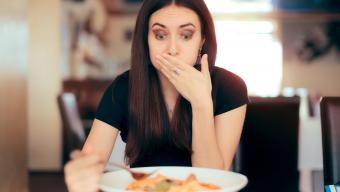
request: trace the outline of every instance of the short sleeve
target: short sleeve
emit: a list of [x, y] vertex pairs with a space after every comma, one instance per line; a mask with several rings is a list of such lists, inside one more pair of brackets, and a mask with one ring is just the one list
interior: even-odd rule
[[231, 72], [223, 68], [215, 67], [212, 76], [212, 80], [215, 91], [215, 105], [214, 114], [215, 116], [234, 109], [243, 105], [249, 103], [247, 88], [245, 83], [242, 78]]
[[122, 132], [126, 128], [127, 104], [128, 81], [125, 73], [116, 78], [106, 90], [103, 95], [100, 102], [96, 112], [95, 118], [104, 122], [116, 128]]

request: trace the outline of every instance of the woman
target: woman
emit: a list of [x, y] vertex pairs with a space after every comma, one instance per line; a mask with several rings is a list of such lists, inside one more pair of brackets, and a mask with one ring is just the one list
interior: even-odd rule
[[118, 77], [106, 91], [100, 103], [92, 129], [82, 151], [73, 153], [73, 159], [65, 167], [65, 177], [67, 185], [71, 191], [95, 191], [98, 187], [99, 178], [108, 159], [119, 131], [123, 140], [126, 144], [125, 157], [127, 162], [131, 167], [173, 165], [184, 166], [207, 167], [227, 170], [230, 166], [240, 138], [248, 100], [246, 87], [242, 79], [228, 71], [214, 66], [216, 54], [216, 40], [213, 21], [209, 12], [203, 0], [144, 0], [136, 24], [132, 48], [131, 69]]

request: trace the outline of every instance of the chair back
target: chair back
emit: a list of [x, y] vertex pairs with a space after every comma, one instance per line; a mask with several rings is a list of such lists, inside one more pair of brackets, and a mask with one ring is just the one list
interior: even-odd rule
[[240, 172], [248, 177], [249, 183], [243, 191], [251, 192], [266, 191], [274, 191], [278, 192], [283, 191], [295, 192], [299, 191], [298, 153], [299, 107], [300, 101], [299, 97], [281, 97], [269, 98], [251, 97], [250, 103], [247, 107], [246, 117], [240, 143], [238, 154]]
[[65, 163], [69, 160], [69, 156], [70, 152], [76, 149], [81, 149], [83, 146], [86, 138], [85, 133], [85, 132], [79, 113], [75, 96], [73, 93], [63, 93], [59, 95], [58, 96], [58, 104], [63, 126], [63, 163]]
[[332, 185], [340, 182], [340, 97], [322, 97], [320, 105], [322, 134], [323, 154], [323, 165], [324, 181], [324, 185]]

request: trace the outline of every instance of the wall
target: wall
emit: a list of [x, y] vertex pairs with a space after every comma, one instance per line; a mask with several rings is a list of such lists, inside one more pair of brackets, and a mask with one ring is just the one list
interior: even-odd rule
[[[100, 9], [95, 9], [95, 5], [90, 6], [89, 3], [71, 3], [68, 1], [63, 2], [62, 15], [62, 28], [63, 32], [62, 37], [62, 62], [61, 66], [63, 79], [77, 79], [79, 80], [88, 78], [95, 79], [113, 79], [118, 75], [130, 68], [130, 61], [131, 39], [137, 15], [132, 13], [130, 14], [103, 14]], [[92, 31], [99, 31], [96, 33], [90, 33], [86, 29], [86, 12], [89, 12], [89, 7], [95, 10], [90, 20]], [[92, 63], [84, 59], [85, 54], [91, 57]]]
[[28, 48], [29, 52], [28, 103], [28, 121], [29, 125], [28, 138], [28, 165], [30, 170], [57, 170], [61, 168], [61, 126], [57, 102], [57, 95], [61, 89], [60, 59], [61, 55], [60, 41], [61, 43], [60, 14], [61, 0], [29, 0], [28, 8], [29, 40]]
[[10, 1], [0, 0], [0, 191], [18, 191], [23, 192], [27, 191], [27, 143], [26, 132], [27, 134], [27, 104], [26, 100], [27, 92], [27, 33], [28, 35], [26, 16], [26, 0], [12, 0]]
[[283, 72], [283, 87], [292, 87], [296, 88], [303, 87], [308, 89], [311, 94], [316, 94], [326, 96], [340, 96], [340, 85], [339, 87], [340, 79], [340, 58], [333, 52], [328, 55], [316, 61], [312, 64], [307, 65], [294, 61], [284, 63]]
[[[297, 58], [296, 54], [307, 35], [311, 35], [318, 36], [321, 28], [319, 28], [325, 24], [325, 21], [314, 21], [306, 19], [307, 20], [301, 20], [285, 22], [282, 25], [282, 36], [284, 51], [283, 79], [282, 86], [285, 87], [292, 87], [296, 88], [303, 87], [308, 89], [310, 93], [315, 94], [331, 96], [340, 96], [340, 86], [338, 85], [340, 81], [340, 53], [336, 53], [335, 48], [325, 55], [309, 63], [302, 61]], [[323, 39], [322, 35], [318, 37], [322, 40]]]

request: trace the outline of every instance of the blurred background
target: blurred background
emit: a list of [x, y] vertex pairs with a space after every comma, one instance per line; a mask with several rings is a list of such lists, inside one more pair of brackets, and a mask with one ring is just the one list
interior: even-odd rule
[[[86, 135], [91, 125], [98, 102], [104, 90], [116, 76], [129, 69], [131, 43], [135, 22], [142, 0], [14, 0], [8, 1], [0, 0], [0, 191], [43, 191], [38, 184], [51, 182], [56, 191], [63, 190], [62, 169], [67, 157], [65, 133], [65, 123], [57, 99], [63, 92], [71, 92], [75, 95], [77, 110]], [[241, 76], [246, 82], [250, 96], [259, 97], [300, 96], [299, 158], [298, 165], [300, 176], [300, 191], [318, 191], [322, 183], [322, 164], [321, 135], [319, 115], [319, 100], [321, 96], [340, 96], [340, 2], [336, 0], [205, 0], [214, 18], [217, 36], [218, 48], [216, 65], [229, 70]], [[122, 163], [122, 154], [124, 147], [122, 143], [116, 146], [111, 159]], [[41, 180], [49, 176], [57, 180]], [[304, 126], [316, 127], [303, 129]]]

